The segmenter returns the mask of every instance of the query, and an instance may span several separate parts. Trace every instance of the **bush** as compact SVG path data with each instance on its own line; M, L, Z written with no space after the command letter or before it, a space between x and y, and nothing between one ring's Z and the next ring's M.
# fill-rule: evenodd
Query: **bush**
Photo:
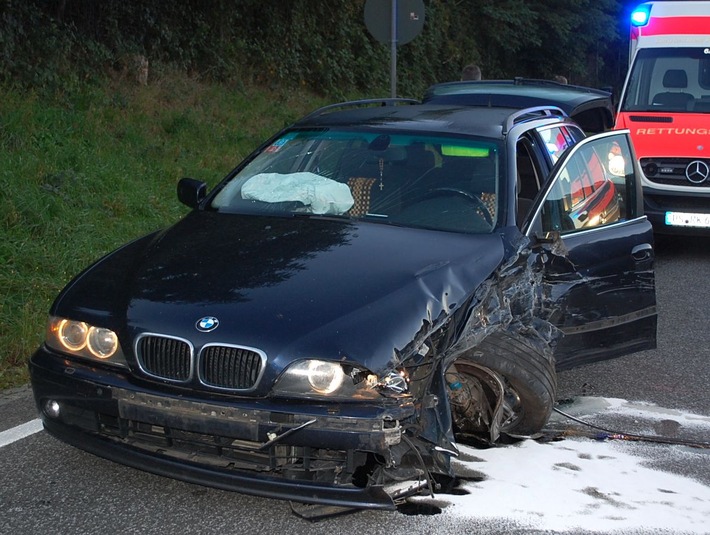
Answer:
M0 81L36 90L57 92L110 76L132 75L134 58L146 58L152 73L168 67L202 79L243 83L255 82L270 87L304 87L335 99L360 91L377 97L388 94L390 66L389 45L377 42L367 31L364 21L364 0L241 0L237 4L227 0L168 2L145 0L130 2L117 0L1 0L0 47L3 51ZM481 64L486 79L525 76L549 78L562 73L573 82L596 86L621 84L623 72L618 66L622 44L618 33L622 7L619 0L540 0L534 4L515 0L462 0L457 2L426 0L426 21L422 33L410 43L398 48L399 94L417 97L433 82L458 79L463 65L473 62Z

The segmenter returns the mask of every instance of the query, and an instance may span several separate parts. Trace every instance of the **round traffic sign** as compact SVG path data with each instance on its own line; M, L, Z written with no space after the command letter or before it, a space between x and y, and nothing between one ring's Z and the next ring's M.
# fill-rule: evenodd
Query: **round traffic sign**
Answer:
M423 28L425 19L425 9L423 0L392 0L388 1L378 0L367 0L365 4L364 13L366 27L375 39L383 43L390 43L392 39L392 2L396 3L397 16L396 21L396 45L402 45L411 41L420 34Z

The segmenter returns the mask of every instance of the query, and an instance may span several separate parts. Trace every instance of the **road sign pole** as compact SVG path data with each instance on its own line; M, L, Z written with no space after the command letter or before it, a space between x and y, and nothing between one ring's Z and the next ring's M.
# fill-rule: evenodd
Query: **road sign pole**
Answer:
M391 0L391 77L391 82L390 86L392 98L396 98L397 94L397 38L398 32L397 23L398 13L397 4L398 0Z
M390 90L392 98L397 98L397 47L408 43L422 31L425 19L425 8L423 0L389 0L389 4L384 0L366 0L364 8L364 15L366 27L377 41L384 44L390 44L391 52L391 77Z

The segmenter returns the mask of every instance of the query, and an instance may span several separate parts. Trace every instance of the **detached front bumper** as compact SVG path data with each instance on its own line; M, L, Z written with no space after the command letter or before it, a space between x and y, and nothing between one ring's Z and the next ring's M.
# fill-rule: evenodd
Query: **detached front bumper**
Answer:
M60 440L96 455L145 471L193 483L265 497L307 503L359 508L395 509L394 501L382 484L372 484L373 458L386 465L392 457L391 448L400 445L402 431L400 421L414 417L414 406L408 402L394 403L389 399L381 404L289 404L260 399L231 399L222 395L207 399L190 398L190 391L161 393L150 384L138 383L119 371L109 371L67 360L43 346L30 359L31 380L36 403L46 430Z

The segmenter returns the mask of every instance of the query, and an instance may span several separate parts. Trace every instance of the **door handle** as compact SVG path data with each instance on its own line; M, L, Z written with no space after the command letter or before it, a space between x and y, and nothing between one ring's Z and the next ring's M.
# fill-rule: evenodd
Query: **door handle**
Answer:
M636 262L641 262L652 258L653 252L653 248L651 244L645 243L637 245L632 249L631 254Z

